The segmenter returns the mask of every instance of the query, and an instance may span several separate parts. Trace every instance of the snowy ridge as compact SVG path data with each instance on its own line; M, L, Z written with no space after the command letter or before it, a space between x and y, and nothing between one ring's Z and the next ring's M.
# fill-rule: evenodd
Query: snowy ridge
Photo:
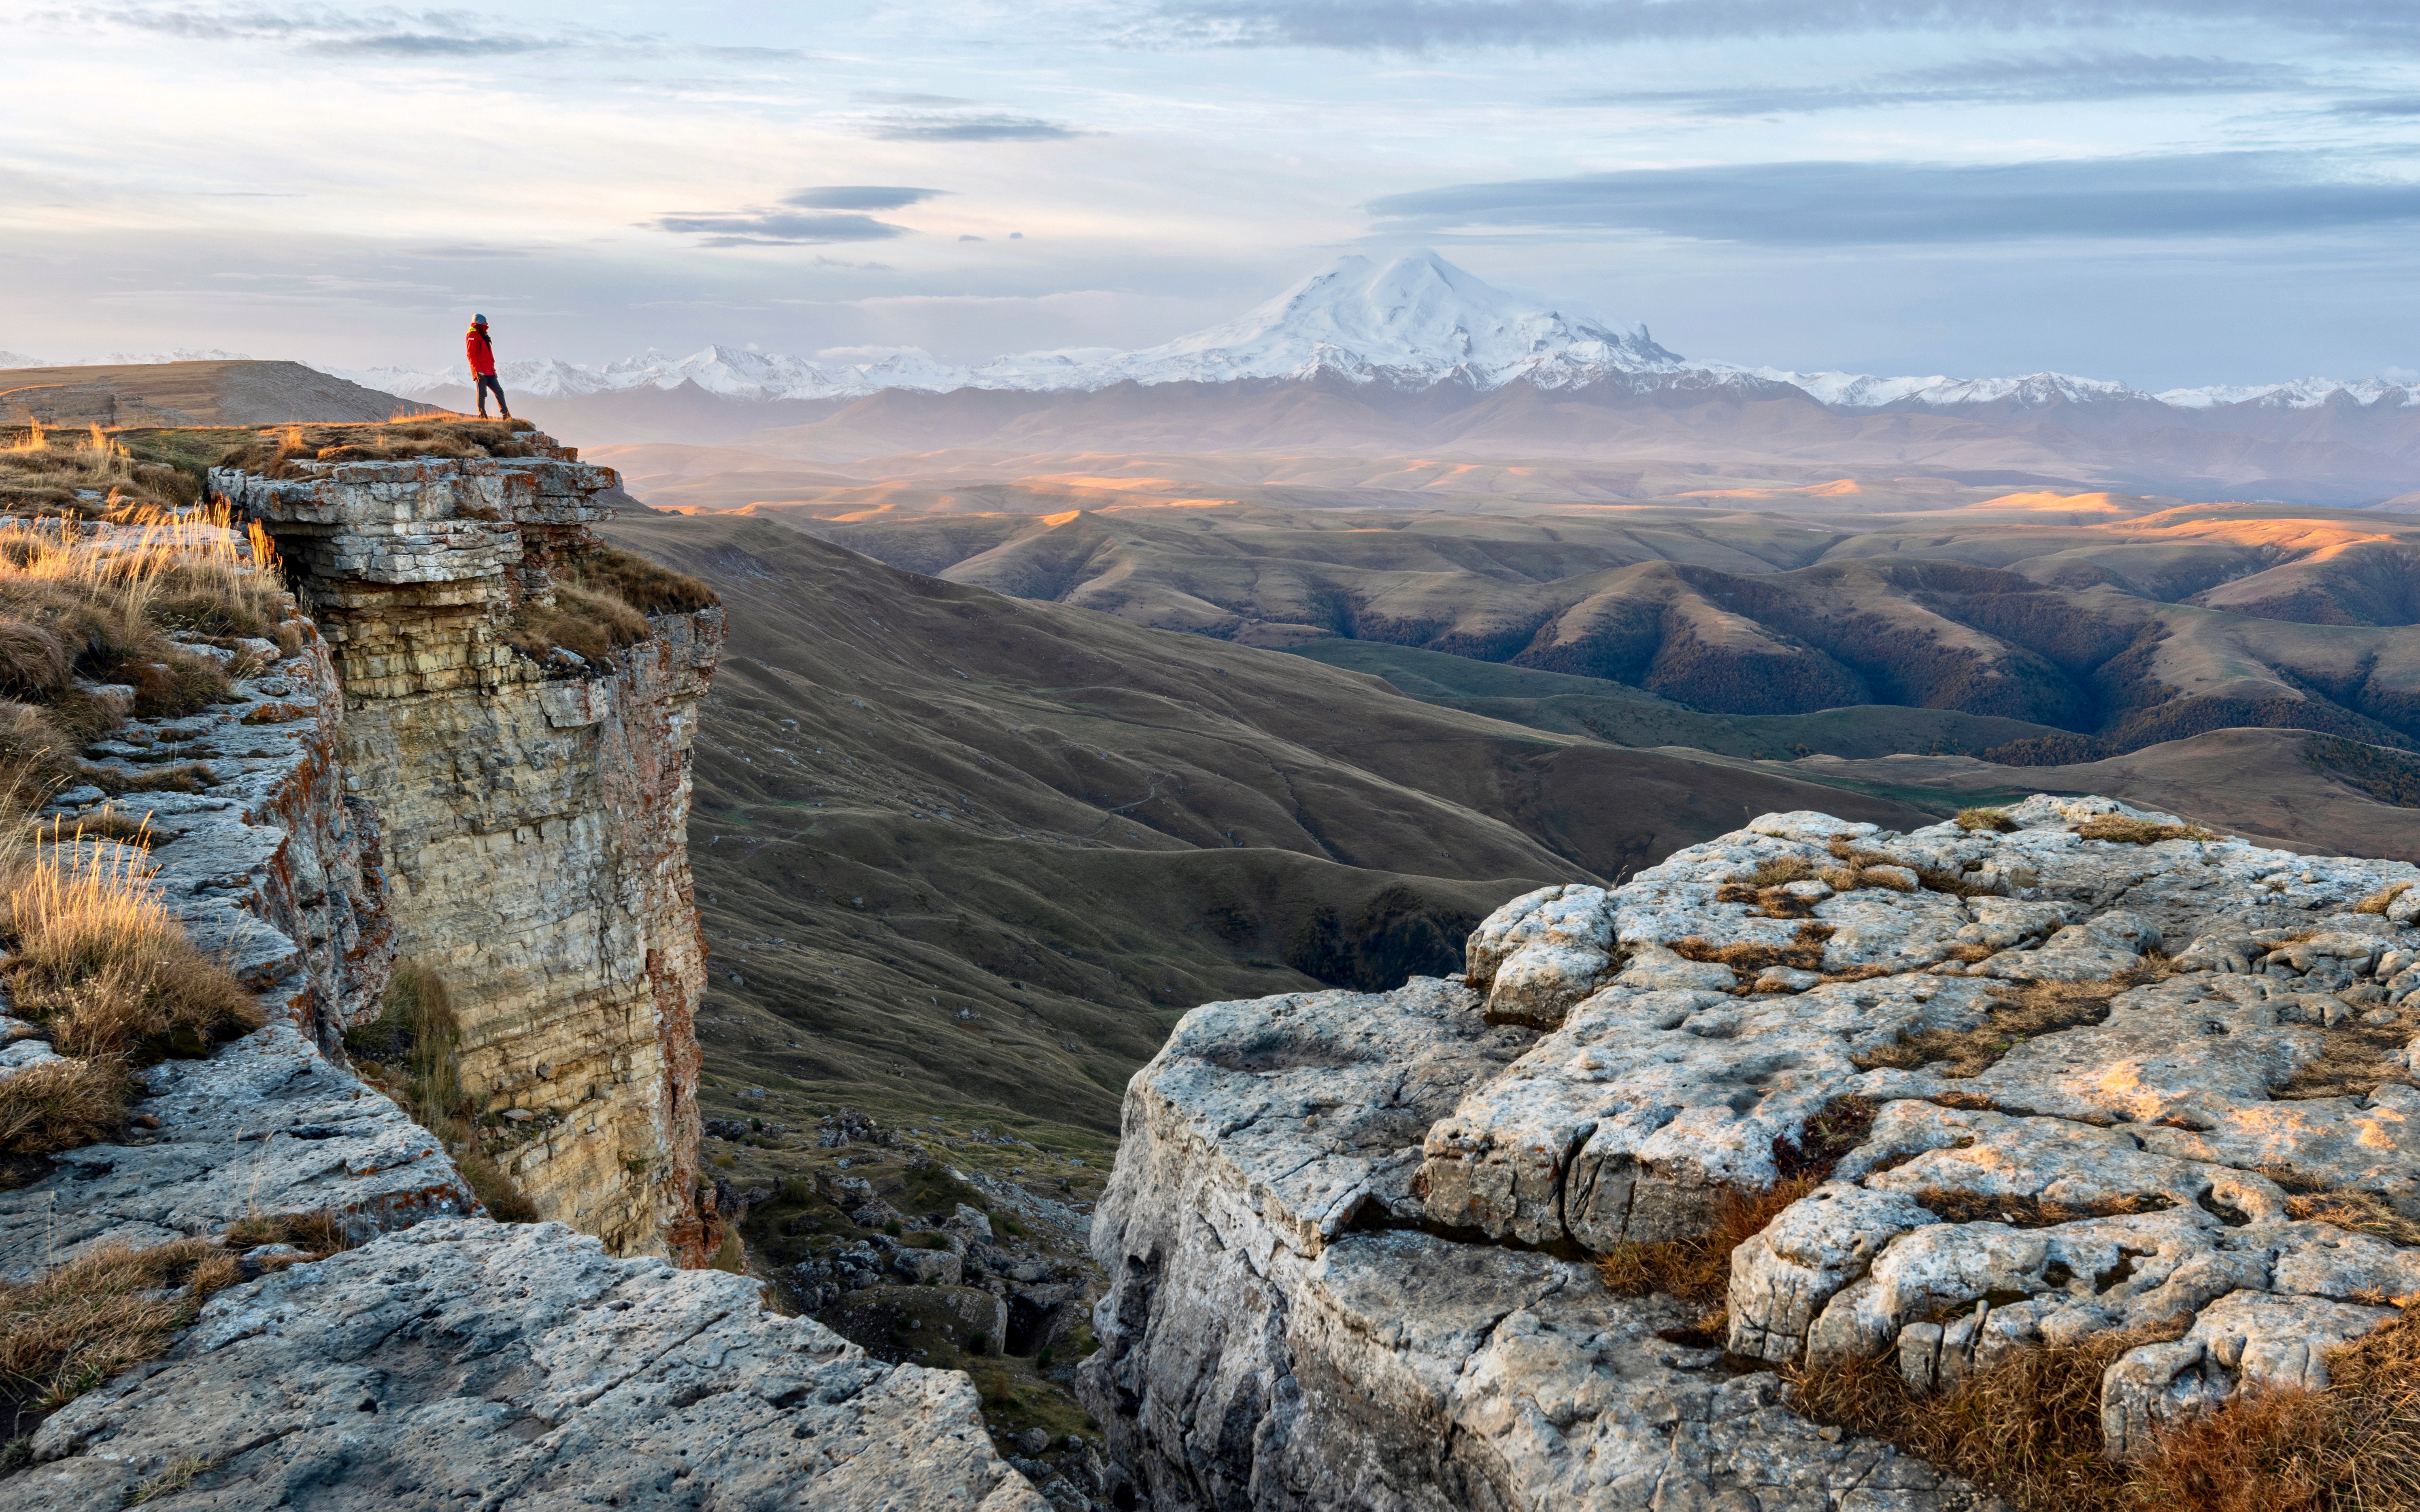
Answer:
M1744 369L1758 378L1792 384L1825 405L1846 408L1876 408L1909 402L1938 408L2009 401L2021 408L2039 408L2055 402L2150 397L2122 384L2049 372L2012 378L1963 379L1940 376L1887 378L1838 372L1800 373L1770 368Z
M1002 356L970 367L942 363L919 348L838 348L807 358L717 345L679 358L655 349L592 368L551 359L504 362L499 373L508 393L538 399L690 384L713 394L742 400L823 400L857 398L891 389L935 393L964 389L1086 393L1126 383L1148 385L1326 378L1358 386L1417 391L1448 382L1484 392L1520 381L1549 392L1595 386L1715 388L1787 384L1829 408L1952 409L1987 404L2029 410L2061 404L2152 403L2196 410L2241 404L2308 409L2345 396L2363 406L2420 404L2420 387L2381 378L2349 382L2315 378L2276 385L2177 389L2152 394L2112 381L2045 371L2011 378L1896 377L1688 362L1655 342L1644 325L1614 323L1569 301L1498 288L1429 252L1384 262L1348 255L1235 319L1144 349L1077 348ZM471 384L465 366L429 371L391 367L327 372L408 398Z
M2347 381L2316 377L2279 384L2256 386L2215 386L2164 391L2151 396L2175 408L2204 409L2254 402L2272 408L2298 409L2319 408L2340 394L2366 408L2383 402L2395 408L2420 403L2420 388L2410 382L2380 378Z

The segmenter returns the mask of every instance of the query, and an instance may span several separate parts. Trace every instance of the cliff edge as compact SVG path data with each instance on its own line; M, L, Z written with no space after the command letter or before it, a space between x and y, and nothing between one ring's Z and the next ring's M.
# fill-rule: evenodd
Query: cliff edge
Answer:
M349 791L376 809L393 951L444 977L462 1022L461 1077L484 1114L506 1114L510 1124L494 1158L539 1213L600 1237L614 1253L669 1253L693 1265L710 1257L721 1236L695 1206L699 1053L692 1022L705 967L685 844L696 715L724 634L719 607L666 607L599 656L548 642L578 610L576 573L606 549L589 529L611 513L594 501L616 477L525 431L502 456L289 457L262 471L222 467L209 483L272 538L303 609L322 628L343 689L335 753Z

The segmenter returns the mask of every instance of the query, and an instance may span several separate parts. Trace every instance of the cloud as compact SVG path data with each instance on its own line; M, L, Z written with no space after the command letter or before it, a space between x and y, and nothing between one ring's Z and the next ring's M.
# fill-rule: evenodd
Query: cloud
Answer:
M2404 120L2420 116L2420 96L2406 95L2341 102L2333 108L2331 114L2356 118L2389 120Z
M782 205L814 209L883 210L902 208L950 193L927 188L854 185L808 186L782 197Z
M1671 108L1695 116L1719 117L1938 104L2031 104L2274 92L2306 85L2304 73L2275 65L2201 56L2165 56L2123 53L2050 53L1989 58L1881 75L1842 85L1782 86L1731 85L1692 90L1644 90L1593 95L1587 102Z
M311 56L449 59L575 52L690 55L734 62L806 60L814 55L793 49L676 42L659 34L633 34L571 27L506 29L473 10L386 7L352 12L329 6L302 5L287 8L223 5L87 7L35 13L33 20L82 28L146 31L196 41L283 43Z
M878 221L867 215L853 213L817 213L773 209L750 209L729 212L670 213L644 224L652 229L704 237L700 246L714 248L757 245L805 245L881 240L912 234L910 228Z
M961 234L956 240L960 242L980 242L986 239L981 236L970 234Z
M870 134L883 140L921 142L954 142L1013 140L1059 140L1092 134L1045 118L997 114L900 114L878 119L869 128Z
M1908 162L1794 162L1628 171L1510 182L1467 184L1385 196L1367 207L1395 234L1476 228L1649 233L1686 239L1781 246L1983 242L2055 238L2242 237L2381 225L2420 220L2420 182L2321 177L2315 161L2298 154L2250 151L1970 166Z
M2377 42L2420 43L2420 10L2387 0L2040 0L2019 6L2002 0L1162 0L1121 38L1132 46L1280 46L1408 52L1470 46L1545 47L1662 40L1708 40L1878 32L2001 33L2172 23L2257 23L2304 33Z

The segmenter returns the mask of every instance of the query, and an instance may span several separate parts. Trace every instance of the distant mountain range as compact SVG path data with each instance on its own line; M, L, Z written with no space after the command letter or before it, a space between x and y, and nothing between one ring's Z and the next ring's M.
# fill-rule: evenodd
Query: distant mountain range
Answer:
M1236 319L1145 349L1074 348L1005 356L973 366L948 365L913 347L861 361L830 361L715 345L683 358L654 350L593 368L551 358L504 363L500 374L509 391L540 400L688 384L722 398L754 401L818 401L863 397L890 389L939 394L963 389L1045 393L1097 391L1116 386L1337 378L1351 386L1414 392L1446 384L1483 393L1519 382L1548 393L1662 376L1684 387L1789 385L1830 408L1954 409L1980 405L2038 409L2059 403L2142 401L2194 410L2253 403L2288 409L2315 409L2340 396L2362 406L2420 407L2420 389L2383 378L2345 381L2315 378L2262 386L2211 386L2148 393L2119 383L2055 373L1985 378L1806 372L1686 360L1654 341L1644 324L1610 320L1572 302L1497 287L1431 252L1384 262L1346 255ZM469 386L467 367L433 370L385 366L338 375L411 398Z

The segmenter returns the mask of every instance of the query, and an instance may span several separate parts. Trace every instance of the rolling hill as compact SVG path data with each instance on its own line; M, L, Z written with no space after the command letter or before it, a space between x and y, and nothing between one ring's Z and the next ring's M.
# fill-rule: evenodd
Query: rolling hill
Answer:
M1334 984L1370 986L1454 968L1466 929L1506 897L1545 882L1615 877L1764 811L1819 804L1897 826L1921 822L1919 810L1684 751L1632 751L1419 702L1373 676L898 570L758 518L638 515L607 528L617 543L709 580L725 599L732 637L700 730L691 851L714 966L701 1029L713 1068L898 1113L992 1117L1100 1137L1114 1133L1119 1091L1183 1011L1202 1001Z

